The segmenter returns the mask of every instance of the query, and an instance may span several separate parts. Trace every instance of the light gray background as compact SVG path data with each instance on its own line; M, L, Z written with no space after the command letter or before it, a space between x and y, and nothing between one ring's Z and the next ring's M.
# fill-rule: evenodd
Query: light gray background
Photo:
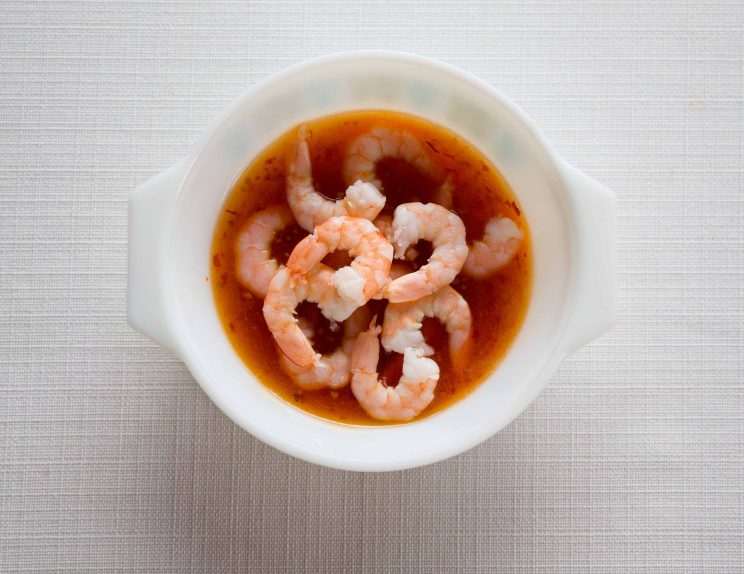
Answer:
M279 572L741 572L744 568L744 317L744 2L473 2L390 1L42 2L4 0L0 13L0 571ZM125 320L127 197L131 189L180 158L213 116L248 85L285 66L315 55L358 48L392 48L434 56L469 70L515 98L567 159L618 194L620 246L620 320L615 330L567 360L535 403L505 431L465 455L427 468L383 475L345 474L299 462L262 445L235 426L212 405L180 362L127 327Z

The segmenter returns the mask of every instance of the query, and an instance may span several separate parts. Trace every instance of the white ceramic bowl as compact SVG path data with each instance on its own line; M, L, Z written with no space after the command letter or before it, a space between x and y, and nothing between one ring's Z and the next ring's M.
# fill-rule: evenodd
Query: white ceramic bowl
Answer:
M319 464L350 470L378 471L408 468L435 462L464 451L497 432L515 418L537 394L564 356L608 329L615 321L616 208L613 193L560 160L520 109L492 87L449 65L417 56L387 52L352 52L314 59L286 69L251 88L222 113L186 158L138 188L130 198L128 315L131 325L180 357L209 396L234 421L256 437L291 455ZM393 426L365 427L336 424L299 410L272 393L253 376L233 350L218 319L208 277L212 236L221 204L243 170L266 145L297 124L313 118L355 109L387 109L410 113L443 125L470 141L496 165L515 192L530 226L534 258L534 288L525 321L508 354L486 382L458 403L422 421Z

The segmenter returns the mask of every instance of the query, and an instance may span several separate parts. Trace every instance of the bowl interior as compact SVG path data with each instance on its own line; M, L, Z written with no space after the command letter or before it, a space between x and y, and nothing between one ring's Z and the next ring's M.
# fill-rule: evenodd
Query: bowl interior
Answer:
M259 438L295 456L326 465L357 470L386 470L417 466L454 455L483 440L510 422L535 395L556 364L556 344L565 326L567 294L572 273L566 195L551 154L512 105L486 85L446 65L411 56L378 53L341 55L305 63L279 74L253 88L222 115L195 150L192 164L180 192L169 237L168 289L183 358L204 389L231 418ZM243 170L264 147L293 126L315 117L357 109L387 109L409 113L437 122L466 138L492 160L511 186L519 200L531 229L534 261L533 292L524 324L506 357L486 382L462 401L423 421L386 427L353 427L319 419L290 405L273 394L252 375L232 349L217 316L210 286L204 278L209 276L209 253L214 227L222 202Z

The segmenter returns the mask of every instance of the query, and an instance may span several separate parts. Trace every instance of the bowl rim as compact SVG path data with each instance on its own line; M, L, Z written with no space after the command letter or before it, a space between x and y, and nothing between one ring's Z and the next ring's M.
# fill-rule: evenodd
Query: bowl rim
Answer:
M467 451L500 431L521 414L540 392L565 355L561 350L560 344L568 322L575 292L575 266L571 266L566 285L567 299L559 322L560 326L551 346L546 351L543 367L514 399L501 417L491 419L469 433L435 451L429 450L422 454L391 456L385 459L358 459L312 448L277 435L268 427L254 423L244 415L231 398L213 383L208 365L198 357L185 337L177 335L181 330L180 321L176 320L174 325L180 349L179 356L204 391L231 420L258 439L291 456L313 463L342 470L361 471L392 471L413 468L434 463ZM470 73L450 64L428 57L393 50L360 50L340 52L304 60L279 70L250 86L219 112L190 148L184 161L185 170L178 190L176 203L182 199L181 191L200 155L230 119L253 95L290 76L310 68L357 60L392 60L429 68L467 84L491 97L516 118L553 167L553 174L564 189L569 188L561 167L563 161L544 137L536 128L527 114L510 99L494 87ZM567 225L570 253L577 249L572 225ZM171 234L167 234L165 253L170 252ZM170 317L176 319L178 314L171 310ZM320 423L333 423L318 417ZM395 428L399 425L369 428ZM166 277L174 276L166 269Z

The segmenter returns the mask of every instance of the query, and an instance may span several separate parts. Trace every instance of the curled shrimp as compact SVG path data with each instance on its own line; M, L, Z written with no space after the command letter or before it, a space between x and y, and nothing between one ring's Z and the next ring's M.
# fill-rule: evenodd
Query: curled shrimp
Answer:
M365 307L360 307L343 324L343 338L341 346L328 355L322 357L309 366L302 367L294 363L280 350L279 355L280 364L283 369L301 389L314 390L324 388L336 389L346 386L351 379L350 360L354 344L359 333L363 332L370 321L370 311ZM313 330L311 325L302 318L298 318L298 326L309 341L313 339Z
M429 152L419 139L411 133L407 131L393 129L383 126L376 126L369 131L360 135L350 145L347 151L342 169L345 180L348 184L359 180L373 184L379 190L383 189L382 182L377 178L376 171L377 163L383 159L387 158L404 160L412 165L421 173L435 179L441 179L441 174L439 168L432 160ZM451 208L453 187L449 176L435 194L435 202L440 204L447 208Z
M354 181L347 190L344 198L337 201L326 198L316 190L313 183L311 162L307 139L307 129L304 125L299 128L296 143L287 163L287 200L298 223L303 229L312 232L316 226L334 216L348 215L372 220L380 213L385 203L385 198L374 185L360 181Z
M360 135L350 144L345 157L343 168L343 174L347 183L359 180L371 183L381 190L383 185L376 176L376 163L385 158L401 159L411 164L421 173L427 175L437 176L438 172L427 151L418 138L409 132L401 130L396 130L383 126L376 126L369 131Z
M449 335L449 352L454 367L463 367L468 359L472 336L472 315L467 301L451 286L446 286L435 293L412 302L389 304L385 311L381 340L386 351L402 353L408 348L420 350L425 357L434 354L434 349L425 342L421 329L424 316L438 318L444 325Z
M363 305L383 288L389 279L389 273L393 255L393 247L370 220L346 216L331 218L315 228L314 233L306 237L296 245L287 262L287 268L292 274L300 277L310 272L328 254L337 250L347 250L353 259L350 265L337 269L332 277L332 285L337 296L327 296L317 304L327 318L338 321L343 321L357 308Z
M235 245L236 261L236 275L241 284L258 297L264 298L270 282L280 265L277 260L271 257L271 244L276 233L294 222L294 218L290 210L284 206L274 206L255 213L246 221L236 235Z
M299 325L295 312L297 305L306 300L318 304L326 298L335 294L332 282L333 270L321 264L314 272L296 280L285 266L277 271L269 284L263 307L264 319L277 344L289 360L302 369L314 368L320 364L322 356L314 351L312 344Z
M454 213L436 204L408 203L397 207L394 213L393 224L393 235L396 258L404 257L407 248L422 239L432 242L433 250L428 262L416 271L394 280L385 287L385 296L393 303L412 301L433 293L452 282L461 269L468 255L468 250L465 238L465 227L461 219Z
M372 322L367 330L359 334L354 345L351 360L351 389L358 402L367 413L375 419L389 421L407 421L418 415L431 403L440 374L438 365L431 359L423 357L420 350L409 348L404 350L403 373L396 387L389 387L378 378L377 367L379 359L379 346L378 335L381 329Z
M506 217L499 217L490 220L485 227L485 232L482 240L476 241L469 247L469 253L462 272L474 278L485 278L497 271L509 262L519 249L524 234L514 221Z

